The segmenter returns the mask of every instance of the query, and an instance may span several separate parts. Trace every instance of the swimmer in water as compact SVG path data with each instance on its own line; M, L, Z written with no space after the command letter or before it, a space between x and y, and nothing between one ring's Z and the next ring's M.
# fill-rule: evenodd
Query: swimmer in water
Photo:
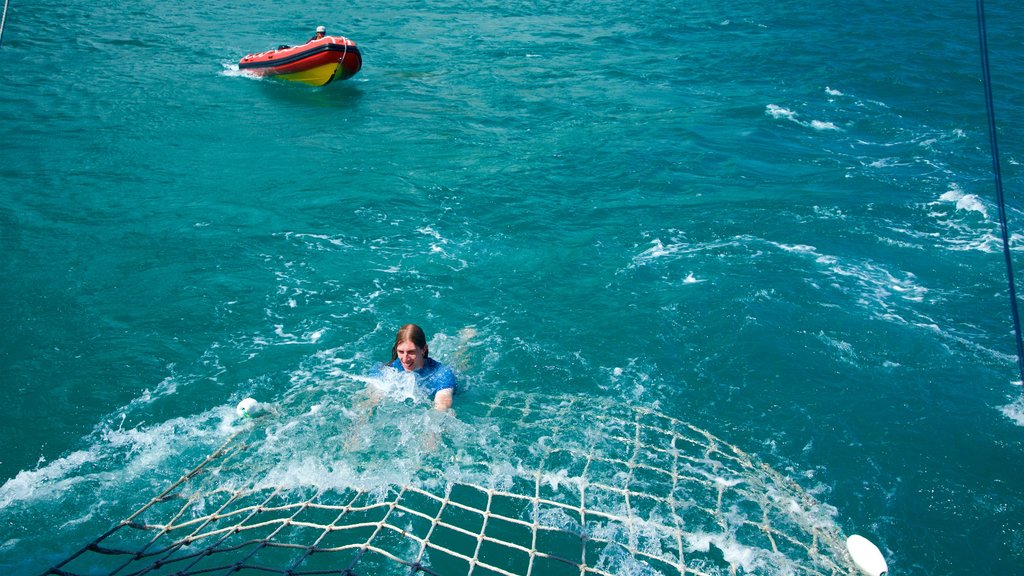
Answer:
M417 386L427 394L436 410L446 412L451 409L457 382L452 368L429 357L429 351L424 330L415 324L407 324L399 328L392 351L392 356L388 366L399 372L410 372L415 374Z
M345 444L347 450L352 451L369 445L372 441L364 429L379 403L387 393L384 388L389 388L394 384L386 382L397 376L429 397L436 412L451 416L455 415L452 405L457 386L455 372L449 365L439 362L429 356L429 350L424 331L416 324L407 324L398 330L391 353L391 360L386 364L379 362L369 374L373 379L366 389L364 399L355 405L354 422ZM465 365L466 346L477 333L474 328L468 327L459 332L459 346L454 359L460 367ZM431 451L437 447L439 439L437 430L426 430L423 439L424 448ZM408 373L412 378L404 377ZM399 394L406 393L398 389Z

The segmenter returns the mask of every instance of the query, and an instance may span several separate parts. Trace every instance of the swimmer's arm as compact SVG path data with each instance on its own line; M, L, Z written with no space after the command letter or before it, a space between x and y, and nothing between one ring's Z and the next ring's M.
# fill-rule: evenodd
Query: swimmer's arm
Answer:
M373 409L381 402L382 395L378 389L372 385L368 385L364 391L365 398L357 404L357 409L362 410Z
M353 407L357 415L355 425L358 426L365 424L376 409L382 398L381 392L372 385L368 385L363 392L364 397L356 402Z
M452 408L454 388L447 388L437 392L435 395L433 405L435 410L442 412L447 412Z

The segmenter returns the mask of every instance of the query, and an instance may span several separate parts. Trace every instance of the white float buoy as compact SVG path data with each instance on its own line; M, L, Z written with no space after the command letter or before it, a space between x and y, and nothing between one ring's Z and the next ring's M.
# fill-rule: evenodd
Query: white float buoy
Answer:
M847 539L847 548L856 566L867 576L885 576L888 571L887 564L878 547L864 537L854 534Z
M244 398L236 407L236 413L239 418L253 417L259 408L259 403L253 398Z

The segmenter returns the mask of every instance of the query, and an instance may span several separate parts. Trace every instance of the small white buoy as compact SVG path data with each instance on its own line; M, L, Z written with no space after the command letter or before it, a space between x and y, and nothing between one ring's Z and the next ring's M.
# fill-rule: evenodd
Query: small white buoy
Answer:
M847 548L856 566L867 576L885 576L888 571L886 562L879 549L872 542L861 536L854 534L847 539Z
M239 418L253 417L260 404L253 398L244 398L236 407L236 413Z

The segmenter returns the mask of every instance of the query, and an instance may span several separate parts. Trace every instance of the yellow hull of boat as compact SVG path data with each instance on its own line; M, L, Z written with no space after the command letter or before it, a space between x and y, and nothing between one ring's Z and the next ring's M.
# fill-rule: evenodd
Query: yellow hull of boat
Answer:
M334 62L327 64L292 73L275 75L274 78L309 84L315 86L323 86L330 82L335 76L341 64L340 62Z

